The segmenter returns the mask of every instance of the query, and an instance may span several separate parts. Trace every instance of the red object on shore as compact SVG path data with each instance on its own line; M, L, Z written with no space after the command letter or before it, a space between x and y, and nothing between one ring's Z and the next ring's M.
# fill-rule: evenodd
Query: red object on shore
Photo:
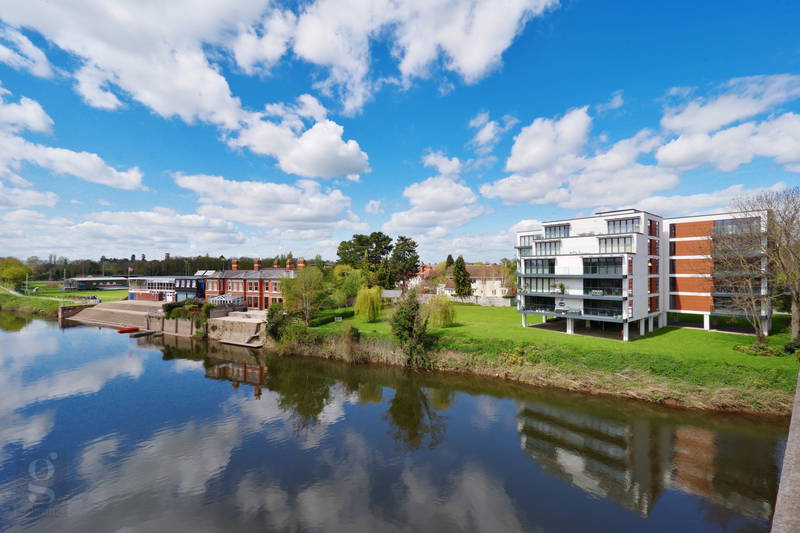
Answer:
M136 327L128 327L124 328L121 328L116 331L119 333L129 333L138 332L140 328Z

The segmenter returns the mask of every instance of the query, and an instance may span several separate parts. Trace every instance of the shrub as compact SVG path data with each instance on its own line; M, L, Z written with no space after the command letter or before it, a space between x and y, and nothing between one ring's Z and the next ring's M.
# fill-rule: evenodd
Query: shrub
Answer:
M428 356L428 350L432 341L427 333L427 321L424 317L419 303L416 297L416 292L412 290L401 301L391 319L391 330L406 356L406 366L412 368L424 368L430 366L430 360Z
M768 357L779 357L784 355L784 352L776 348L774 348L766 344L757 342L751 345L741 345L734 347L735 350L748 355Z
M425 316L432 326L443 328L452 326L455 322L455 310L453 302L446 295L437 295L429 300L424 307Z
M269 306L267 313L267 321L266 330L269 336L275 340L280 340L282 326L283 326L287 319L282 303L277 303Z
M794 339L788 343L784 347L784 352L789 355L796 354L800 351L800 337ZM800 355L797 356L800 357Z
M210 317L210 312L215 306L215 305L209 302L208 303L204 303L201 308L202 313L206 318Z
M500 355L500 362L505 365L512 366L522 366L525 362L525 353L524 348L518 347L513 350L509 352L505 352Z
M302 344L306 342L310 333L303 321L296 319L286 320L280 329L279 335L279 339L282 344Z
M381 291L380 287L367 288L365 287L359 290L357 294L354 308L355 314L362 318L367 322L376 322L379 316L381 307Z

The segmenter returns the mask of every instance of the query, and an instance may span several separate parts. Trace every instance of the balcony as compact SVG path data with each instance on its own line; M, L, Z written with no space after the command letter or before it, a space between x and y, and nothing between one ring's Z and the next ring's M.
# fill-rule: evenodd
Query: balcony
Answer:
M518 309L519 312L526 313L534 313L547 316L580 319L596 320L606 322L623 322L624 316L618 311L595 309L574 310L570 309L555 309L555 307L545 306L523 306Z
M517 287L518 293L522 295L535 296L570 298L609 300L621 300L628 296L628 291L621 288L599 288L571 289L563 291L557 289L553 289L545 291L529 290L524 287Z
M621 271L599 272L585 272L583 268L555 267L553 272L549 273L532 271L528 272L518 271L516 275L523 277L562 278L603 278L622 279L625 275Z

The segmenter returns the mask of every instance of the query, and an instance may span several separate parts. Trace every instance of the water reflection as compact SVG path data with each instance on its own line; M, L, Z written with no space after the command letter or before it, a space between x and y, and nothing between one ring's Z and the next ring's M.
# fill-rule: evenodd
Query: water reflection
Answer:
M675 531L769 530L786 425L736 417L666 410L635 403L547 391L466 377L407 373L392 367L352 366L324 360L272 358L246 348L202 343L175 337L129 339L109 330L78 328L62 331L36 320L18 330L0 332L0 518L0 529L55 531L275 530L374 531L449 530L502 531ZM44 488L53 492L52 502L31 496L28 465L57 451L53 475Z

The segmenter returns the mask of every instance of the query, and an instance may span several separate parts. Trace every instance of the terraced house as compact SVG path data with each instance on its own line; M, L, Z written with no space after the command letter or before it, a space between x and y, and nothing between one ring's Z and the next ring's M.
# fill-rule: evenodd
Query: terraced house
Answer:
M540 229L516 233L519 287L518 310L522 315L522 325L527 326L527 315L564 318L564 330L569 334L599 327L613 331L617 327L622 340L629 340L633 327L639 335L667 325L667 313L702 314L704 327L710 330L712 317L741 315L732 303L731 294L725 292L714 258L713 243L715 235L733 231L743 223L765 224L765 214L729 213L672 218L664 218L645 211L627 209L613 211L598 212L594 216L547 222ZM762 319L768 324L772 312L766 299L762 309ZM760 280L766 294L766 278ZM756 259L766 264L765 258Z
M296 273L294 265L290 258L287 262L285 268L280 268L276 260L272 268L262 269L262 263L260 259L254 260L254 270L239 270L238 260L233 259L230 270L225 270L208 277L206 281L206 296L208 300L223 295L227 295L245 304L249 310L266 310L270 305L283 301L281 290L282 280L294 278ZM301 257L297 263L297 269L303 269L306 265L305 260Z

